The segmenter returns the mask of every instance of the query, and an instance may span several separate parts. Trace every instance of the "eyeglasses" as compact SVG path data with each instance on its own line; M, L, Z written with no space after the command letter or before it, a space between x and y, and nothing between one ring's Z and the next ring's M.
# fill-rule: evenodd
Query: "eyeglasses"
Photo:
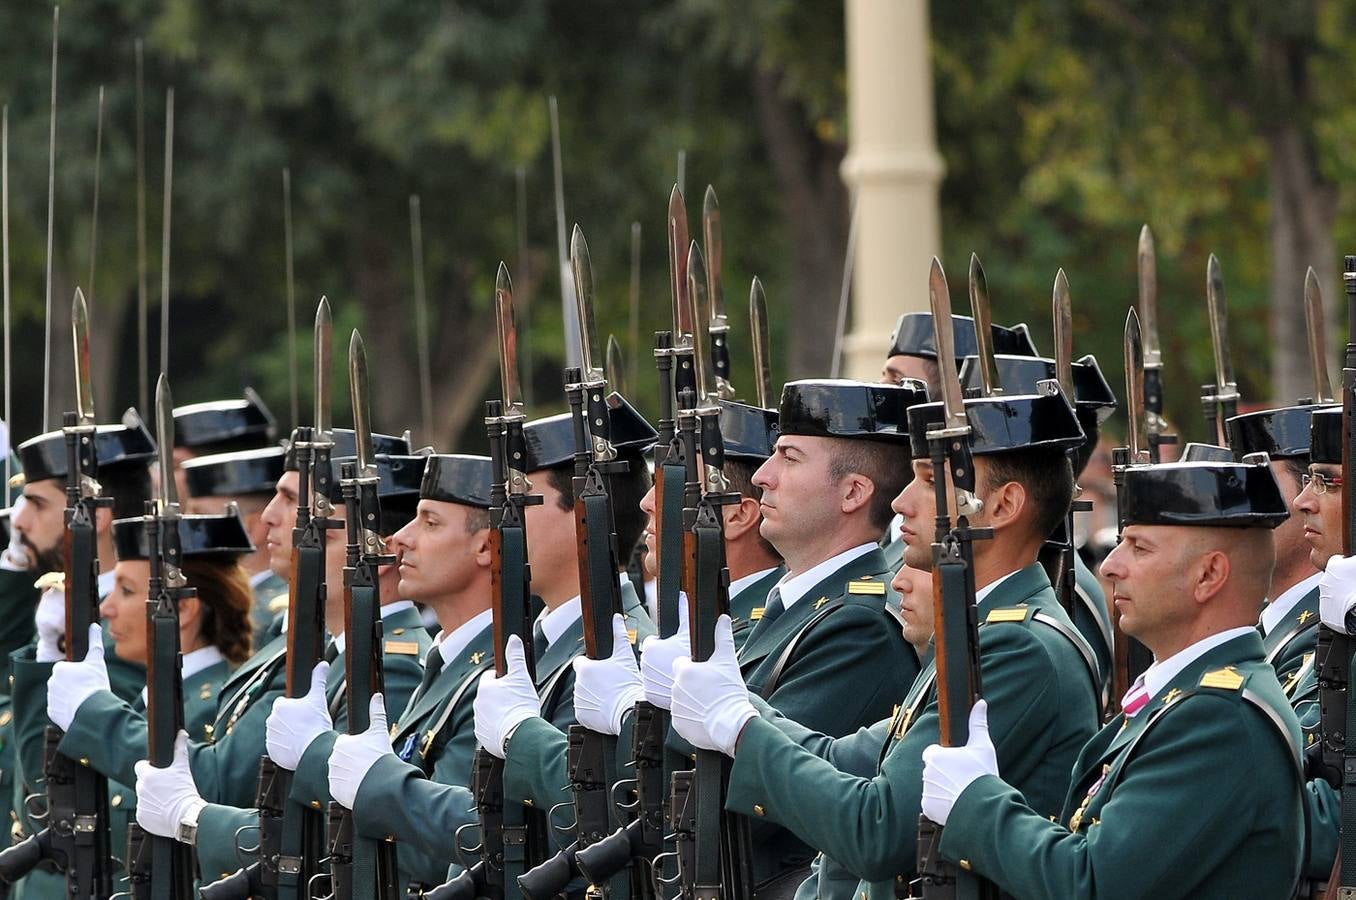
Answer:
M1300 476L1300 481L1303 488L1311 485L1315 494L1321 495L1331 491L1335 492L1342 487L1342 476L1325 476L1320 473L1307 473Z

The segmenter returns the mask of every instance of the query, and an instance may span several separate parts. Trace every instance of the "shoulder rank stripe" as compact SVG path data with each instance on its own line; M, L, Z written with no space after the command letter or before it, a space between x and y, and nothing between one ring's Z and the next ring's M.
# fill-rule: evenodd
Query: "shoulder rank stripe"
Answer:
M414 641L398 641L388 640L384 642L384 652L399 655L418 655L419 651L418 643Z
M870 579L851 580L848 585L848 594L853 595L863 595L884 596L886 593L886 588L883 582Z
M755 622L760 621L764 614L765 607L755 607L751 609L748 619L751 622Z
M1245 679L1231 667L1227 667L1208 672L1203 675L1199 683L1200 687L1213 688L1234 691L1239 690L1243 686Z
M1006 622L1021 622L1025 620L1030 609L1024 605L1015 607L996 609L989 612L985 620L986 624Z

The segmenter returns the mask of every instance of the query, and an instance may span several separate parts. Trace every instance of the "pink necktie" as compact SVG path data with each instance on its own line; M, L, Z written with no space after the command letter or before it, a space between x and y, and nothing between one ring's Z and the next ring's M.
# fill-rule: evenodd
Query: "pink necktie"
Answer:
M1127 692L1122 700L1122 711L1127 718L1135 716L1151 699L1141 675L1136 681L1132 688Z

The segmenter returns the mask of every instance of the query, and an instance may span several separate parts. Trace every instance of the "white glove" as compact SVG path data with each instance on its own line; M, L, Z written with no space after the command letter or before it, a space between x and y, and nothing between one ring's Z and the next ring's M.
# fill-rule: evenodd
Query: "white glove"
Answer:
M101 626L96 622L89 627L89 648L84 661L59 661L54 665L47 684L48 696L48 714L51 721L63 730L68 730L81 704L91 696L101 691L110 691L110 685L104 658L104 649Z
M19 530L13 527L13 523L27 503L26 498L20 495L11 507L10 518L9 540L8 545L0 554L0 569L12 571L27 571L33 565Z
M1319 583L1320 615L1322 623L1340 634L1347 633L1346 617L1356 606L1356 556L1348 557L1334 555L1328 561Z
M34 616L37 637L36 654L35 658L39 662L53 662L65 658L59 646L65 632L65 596L63 587L49 587L41 594Z
M300 698L278 697L274 702L266 723L266 746L268 755L274 763L287 770L295 771L302 757L313 740L323 733L334 729L325 693L329 664L323 660L314 667L308 692Z
M575 675L574 702L577 721L586 728L596 732L612 735L620 734L623 717L644 695L635 655L629 642L625 621L620 614L614 614L612 623L613 639L611 656L605 659L595 660L580 656L573 661Z
M697 747L719 751L730 757L734 757L737 740L744 726L758 715L749 698L735 654L731 618L723 614L716 623L714 652L706 662L696 662L688 658L680 658L675 662L672 698L672 724L681 736Z
M690 658L690 632L688 622L687 604L680 595L679 610L679 627L675 634L667 638L648 636L642 644L641 669L645 699L657 707L668 710L672 708L673 665L678 658Z
M187 733L180 729L176 738L172 764L166 768L155 767L148 759L135 763L137 805L136 821L147 833L172 838L178 837L180 824L189 819L196 822L197 815L206 804L195 784L190 769L187 754Z
M497 758L504 759L506 738L522 721L540 715L540 701L533 683L527 672L522 640L514 634L507 642L505 655L507 666L504 677L497 677L492 669L481 675L473 707L475 733L480 746Z
M394 755L391 747L383 695L377 692L372 696L369 706L369 727L361 733L340 735L335 742L328 764L328 777L330 792L333 799L351 810L363 779L380 758L386 755Z
M957 799L968 786L983 775L998 775L996 752L989 734L987 718L987 702L981 699L974 704L969 716L969 737L965 746L949 748L934 744L928 747L921 753L924 764L921 805L922 813L935 823L944 826Z

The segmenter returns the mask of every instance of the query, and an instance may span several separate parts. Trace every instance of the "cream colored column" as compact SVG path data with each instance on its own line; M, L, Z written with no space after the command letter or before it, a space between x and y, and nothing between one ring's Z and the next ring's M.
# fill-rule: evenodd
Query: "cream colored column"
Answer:
M902 312L928 310L927 273L931 258L940 252L938 189L945 167L936 145L928 8L925 0L845 0L849 134L849 149L841 173L850 191L856 191L858 221L852 291L852 311L842 370L847 377L874 380L878 376L894 323Z

